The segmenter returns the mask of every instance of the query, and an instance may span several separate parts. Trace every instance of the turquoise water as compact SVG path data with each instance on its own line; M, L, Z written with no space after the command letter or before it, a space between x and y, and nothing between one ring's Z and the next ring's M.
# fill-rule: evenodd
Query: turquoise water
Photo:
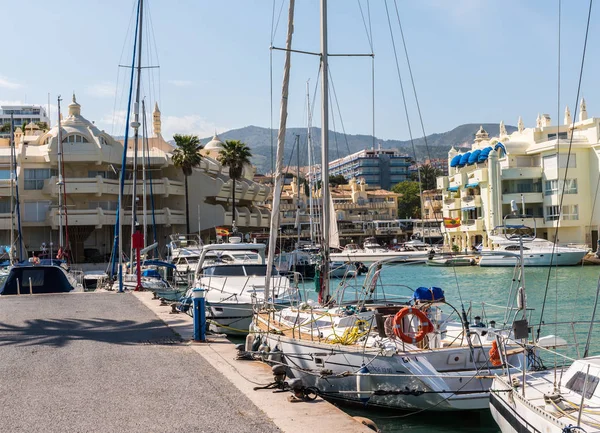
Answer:
M413 289L420 286L443 288L448 302L459 308L462 302L466 309L472 308L472 316L480 315L488 320L495 320L499 327L504 321L504 310L490 306L491 304L504 308L507 304L511 285L518 288L518 281L513 282L514 268L480 268L476 266L452 268L409 265L382 270L381 277L384 285L404 285ZM552 268L525 268L525 283L528 307L533 308L530 324L538 324L545 292L548 285L544 321L546 325L542 327L541 336L555 334L564 338L570 343L575 342L572 321L591 321L600 267L591 266ZM376 422L381 430L386 433L403 431L418 432L499 432L489 412L461 413L451 414L426 411L418 414L408 414L399 412L363 410L359 408L343 408L352 414L368 417ZM582 353L588 333L589 324L575 325L575 334ZM596 336L591 340L590 355L600 354L600 337ZM388 294L411 294L408 288L388 288ZM572 346L565 350L569 355L576 356L576 348ZM554 356L546 356L546 366L554 363ZM555 322L567 322L558 326ZM315 286L310 285L311 292Z

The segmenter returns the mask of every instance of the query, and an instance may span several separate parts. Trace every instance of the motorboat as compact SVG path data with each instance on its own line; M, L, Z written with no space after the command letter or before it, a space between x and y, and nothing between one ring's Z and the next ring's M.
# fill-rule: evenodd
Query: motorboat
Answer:
M260 346L264 352L276 353L282 363L288 366L289 375L301 379L304 386L317 388L320 395L332 400L361 403L367 406L408 410L433 409L443 411L485 409L489 403L489 391L494 375L502 372L501 367L492 365L488 357L496 335L506 333L511 330L474 326L470 328L462 321L457 309L445 301L443 290L435 287L421 287L403 296L388 296L398 292L402 285L382 276L387 270L397 266L411 266L406 263L399 264L390 260L372 264L361 293L355 301L345 301L340 291L327 306L306 302L274 312L256 313L246 345L247 350ZM512 345L508 358L513 365L519 365L523 358L522 353L518 346Z
M265 290L267 267L265 260L266 245L262 244L246 243L239 242L239 238L230 238L230 243L214 244L203 246L196 272L194 282L187 294L190 298L194 288L206 289L207 317L213 331L232 335L247 334L252 317L253 309L257 304L265 302ZM270 283L271 295L267 300L276 306L287 306L290 302L299 300L299 293L296 287L292 287L288 278L273 269ZM253 261L246 263L238 261L226 262L215 261L214 257L227 257L232 256L251 255ZM258 256L258 264L254 259Z
M579 264L583 258L588 253L587 249L559 246L547 240L539 238L534 238L523 243L523 258L525 266L566 266ZM508 239L501 235L489 235L493 246L491 249L482 249L479 262L479 266L486 267L514 266L517 264L520 247L519 241L514 239Z
M52 263L46 264L36 264L25 262L16 264L9 269L8 273L4 273L0 275L0 295L41 294L58 293L79 292L83 292L83 286L63 267Z
M303 279L314 279L316 271L316 266L314 258L314 254L312 254L308 251L303 249L297 249L287 253L282 253L275 257L274 262L277 269L280 274L287 274L289 275L300 274Z
M167 245L168 254L167 255L167 261L174 264L177 268L177 271L181 274L193 273L195 271L202 248L202 243L197 235L190 235L172 234L170 237L170 241Z
M385 259L392 258L397 260L412 261L425 261L436 252L431 246L418 240L409 241L399 247L395 250L390 250L381 246L374 238L367 238L364 243L362 249L355 244L348 244L341 252L329 254L332 261L353 262L358 262L366 264L370 264Z
M440 256L438 257L432 257L427 260L426 264L429 266L451 267L464 266L472 266L477 264L476 258L473 256Z

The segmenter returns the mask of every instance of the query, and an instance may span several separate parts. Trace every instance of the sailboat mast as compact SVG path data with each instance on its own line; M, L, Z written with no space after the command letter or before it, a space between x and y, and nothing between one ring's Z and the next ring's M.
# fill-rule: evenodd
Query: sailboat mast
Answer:
M9 254L9 260L11 264L13 264L15 255L14 252L15 245L14 232L14 195L15 177L16 178L14 170L15 170L15 166L14 161L15 157L14 142L14 120L13 115L11 112L10 129L10 168L11 190L11 225L10 236L11 240Z
M139 136L139 129L140 125L139 118L141 78L141 65L142 45L143 23L143 0L140 1L139 20L139 28L137 49L136 84L136 93L134 107L134 119L131 123L131 126L134 130L133 168L132 191L132 211L131 232L132 236L136 232L137 206L137 160ZM131 241L130 256L130 261L133 261L133 241ZM129 268L133 273L133 265ZM137 266L139 270L139 262Z
M58 181L57 185L59 190L58 193L58 208L59 230L59 248L62 249L63 247L63 195L62 184L63 186L62 160L63 154L61 124L61 99L60 94L57 98L58 114L57 149L58 171Z
M267 269L265 283L264 298L265 302L269 302L270 294L270 284L279 229L279 210L281 198L282 182L283 157L287 120L287 108L291 58L291 54L295 0L290 0L288 16L288 28L286 42L285 58L280 111L280 120L274 179L274 185L272 206L271 213L271 221L267 262Z
M309 223L311 240L311 244L314 244L313 217L313 199L312 195L313 191L312 166L312 142L311 131L312 123L310 102L309 81L308 79L306 84L307 94L307 135L308 157L308 167L307 178L309 189Z
M327 26L327 0L321 0L321 76L322 80L321 87L321 150L321 176L322 180L321 193L322 207L321 224L322 246L323 261L322 266L323 284L321 290L321 297L323 302L327 302L329 298L329 247L330 207L329 174L328 166L329 154L328 125L329 121L328 116L328 59Z
M147 208L146 185L146 155L148 144L148 139L146 131L146 117L145 100L142 100L143 133L142 142L142 172L143 180L142 178L143 220L143 233L144 249L147 245L146 239L147 235Z
M297 203L297 213L296 217L297 225L297 248L301 247L300 246L301 231L300 210L301 212L300 203L300 135L296 133L296 139L297 161L297 199L296 197Z

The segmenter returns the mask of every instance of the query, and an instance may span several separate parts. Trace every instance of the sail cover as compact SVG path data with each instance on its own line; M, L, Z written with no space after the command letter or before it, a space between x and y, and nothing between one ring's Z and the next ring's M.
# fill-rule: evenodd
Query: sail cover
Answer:
M340 248L339 236L338 223L337 225L336 213L334 209L333 202L331 193L329 196L330 215L329 234L329 248Z

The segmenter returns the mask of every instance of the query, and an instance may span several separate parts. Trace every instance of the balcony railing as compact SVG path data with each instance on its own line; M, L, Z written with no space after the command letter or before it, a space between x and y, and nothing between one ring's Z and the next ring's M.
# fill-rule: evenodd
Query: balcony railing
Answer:
M100 176L90 178L70 178L65 181L66 194L92 194L96 196L106 195L118 195L120 182L116 179L107 179ZM166 196L173 195L185 195L184 182L171 180L166 178L152 180L152 190L154 194ZM43 192L54 197L58 196L59 190L58 181L58 177L54 176L44 180ZM132 195L132 180L126 180L124 186L124 195ZM143 187L141 179L138 181L136 190L138 195L143 194ZM146 194L150 194L150 184L147 180L146 189Z

